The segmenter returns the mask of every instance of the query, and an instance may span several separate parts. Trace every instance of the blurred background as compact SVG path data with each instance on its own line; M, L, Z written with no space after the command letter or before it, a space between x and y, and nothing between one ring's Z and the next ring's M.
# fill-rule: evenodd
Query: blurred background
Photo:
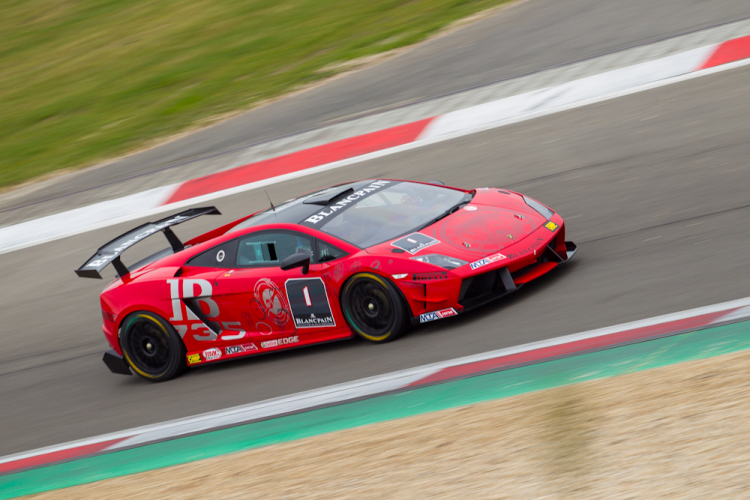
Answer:
M576 81L750 36L750 4L741 0L629 0L412 0L298 0L209 2L198 0L89 1L9 0L0 9L0 230L58 214L103 212L103 203L254 162ZM280 202L316 188L356 179L382 177L440 181L461 187L502 186L542 200L565 218L568 236L581 250L568 267L527 286L522 292L463 317L424 325L397 342L375 346L355 340L201 368L168 383L154 385L109 373L100 358L107 345L101 333L99 295L104 283L78 279L73 273L100 245L155 216L104 224L0 255L0 457L116 431L214 411L409 368L743 298L750 287L742 251L750 242L746 227L750 122L750 69L737 62L687 77L700 63L669 81L529 117L265 187L270 198ZM160 488L155 496L240 497L250 488L261 497L455 497L588 498L635 496L737 498L746 496L750 439L741 423L747 414L748 355L741 353L684 363L450 410L252 451L237 463L220 456L205 464L212 481L195 466L95 483L99 489L49 492L62 498L142 497L146 488ZM192 222L180 232L185 239L268 206L263 188L212 199L224 216ZM146 242L134 252L134 259L163 247L162 242ZM729 51L733 62L749 57L741 44ZM284 470L293 470L294 482L284 482Z

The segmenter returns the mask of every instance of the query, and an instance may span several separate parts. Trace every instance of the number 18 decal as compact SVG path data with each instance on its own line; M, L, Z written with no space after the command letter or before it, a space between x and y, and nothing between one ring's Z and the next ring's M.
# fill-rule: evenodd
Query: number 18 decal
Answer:
M301 279L290 279L286 281L285 285L290 307L296 328L319 327L331 327L336 325L331 310L324 283L321 278L303 278Z
M199 311L203 311L201 304L209 310L204 313L206 320L212 320L220 315L219 306L212 298L212 287L209 281L202 279L170 279L166 281L170 287L170 297L172 304L172 316L169 321L183 339L190 329L193 339L197 341L215 341L220 333L222 340L235 340L243 338L246 332L240 328L240 322L221 322L221 330L215 331L200 319L193 310L186 306L183 301L193 300Z

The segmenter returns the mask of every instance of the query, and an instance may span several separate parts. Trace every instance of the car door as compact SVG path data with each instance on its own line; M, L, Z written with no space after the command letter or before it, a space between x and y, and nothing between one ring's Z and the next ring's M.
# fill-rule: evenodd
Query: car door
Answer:
M192 258L182 267L178 276L167 280L172 304L172 314L169 320L184 340L188 350L197 350L212 346L218 341L244 337L245 333L240 323L236 321L231 311L221 305L227 296L231 296L231 290L226 286L220 286L217 278L226 273L228 264L232 261L232 253L236 247L236 243L231 241L212 248Z
M323 265L314 262L314 239L308 235L290 230L271 230L252 233L236 239L236 250L226 253L234 258L234 266L216 278L217 288L232 291L216 298L221 309L227 311L234 321L240 322L245 332L242 342L260 343L260 347L281 347L285 345L304 341L306 335L335 328L336 324L331 309L329 293L320 275ZM281 271L281 261L295 253L307 253L313 261L305 275L301 267ZM237 340L238 331L230 340Z

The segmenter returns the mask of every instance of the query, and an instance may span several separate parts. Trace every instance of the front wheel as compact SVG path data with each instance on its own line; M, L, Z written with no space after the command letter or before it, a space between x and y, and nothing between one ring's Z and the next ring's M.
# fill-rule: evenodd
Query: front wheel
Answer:
M122 323L120 339L120 344L125 358L128 363L139 376L152 382L160 382L168 380L182 373L186 368L186 350L182 341L172 326L162 318L154 313L141 311L128 315Z
M393 340L407 332L410 326L409 317L406 305L393 285L386 279L372 273L359 273L350 278L343 287L342 300L342 308L346 319L352 330L360 336L373 342L383 343Z

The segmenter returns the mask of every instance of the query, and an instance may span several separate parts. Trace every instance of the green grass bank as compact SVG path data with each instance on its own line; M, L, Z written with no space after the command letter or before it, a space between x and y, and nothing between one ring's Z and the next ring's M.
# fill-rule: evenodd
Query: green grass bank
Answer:
M326 67L416 43L457 20L510 0L238 0L213 1L205 0L5 0L0 23L0 190L64 168L78 168L146 146L149 142L195 126L226 113L249 108L257 103L334 74Z

